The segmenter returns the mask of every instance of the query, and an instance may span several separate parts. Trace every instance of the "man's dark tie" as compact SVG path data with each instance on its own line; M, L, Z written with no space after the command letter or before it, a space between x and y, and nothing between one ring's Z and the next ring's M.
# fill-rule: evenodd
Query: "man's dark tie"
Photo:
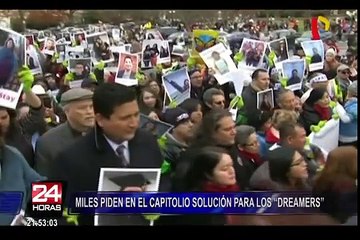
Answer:
M129 164L128 163L125 157L124 153L125 147L124 145L121 145L117 147L116 152L121 162L121 167L128 167Z

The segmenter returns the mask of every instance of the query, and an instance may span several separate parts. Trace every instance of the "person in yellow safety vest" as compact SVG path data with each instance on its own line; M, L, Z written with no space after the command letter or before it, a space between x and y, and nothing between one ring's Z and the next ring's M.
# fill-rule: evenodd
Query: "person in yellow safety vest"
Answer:
M349 79L350 73L350 67L344 64L341 64L337 69L337 76L329 81L330 87L332 91L333 95L334 96L329 95L332 99L336 99L339 103L343 103L346 95L348 86L352 83Z

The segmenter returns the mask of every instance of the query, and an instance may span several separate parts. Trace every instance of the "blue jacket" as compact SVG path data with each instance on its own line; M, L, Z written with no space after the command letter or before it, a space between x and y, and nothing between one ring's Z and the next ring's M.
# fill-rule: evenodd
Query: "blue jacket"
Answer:
M257 138L259 142L260 146L260 156L263 158L265 158L264 160L266 160L266 155L268 151L269 147L267 143L266 144L265 133L261 132L257 132Z
M13 191L22 192L24 197L22 204L22 209L25 210L27 204L31 197L31 183L37 181L46 180L32 169L27 162L21 153L16 149L7 145L5 145L2 150L0 162L1 165L0 192ZM0 212L0 225L10 225L15 216L14 215L2 214Z
M340 121L340 141L343 142L352 142L357 141L357 115L358 117L357 108L357 98L351 98L345 103L344 108L347 114L350 118L350 122L346 123Z

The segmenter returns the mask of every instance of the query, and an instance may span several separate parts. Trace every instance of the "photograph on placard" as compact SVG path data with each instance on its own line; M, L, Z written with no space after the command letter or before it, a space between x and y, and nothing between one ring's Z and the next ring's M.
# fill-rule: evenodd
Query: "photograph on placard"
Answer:
M0 95L2 96L0 99L0 106L12 109L15 109L21 93L22 89L22 84L20 83L17 75L19 70L22 66L26 64L26 38L22 35L9 29L3 28L0 27Z
M89 79L89 75L91 71L92 62L90 58L84 58L82 59L69 59L69 61L68 68L69 72L75 73L74 76L74 80L69 82L69 86L70 88L74 88L81 87L82 82Z
M136 75L138 67L138 56L134 54L124 53L124 52L119 54L119 61L115 82L123 85L130 86L137 85L138 83L137 78L136 80Z
M266 90L258 92L257 93L257 109L261 110L262 111L269 111L274 108L274 102L273 89L271 88Z
M146 30L145 37L146 40L164 40L161 33L158 30L154 29L148 29L150 30Z
M141 68L151 68L155 66L160 63L168 63L172 60L170 58L169 45L167 41L155 40L144 40L142 44L142 55Z
M173 128L173 126L165 122L159 121L160 120L155 120L143 114L140 114L140 128L145 130L151 133L157 138L161 137L163 135L169 131Z
M86 55L89 55L85 53L87 53L87 51L84 47L80 46L73 47L67 46L65 46L65 59L67 60L73 58L73 59L86 58L91 57Z
M220 85L222 85L230 81L232 80L226 76L228 76L230 72L236 71L237 69L235 64L228 53L227 48L226 50L225 46L221 43L218 44L205 50L200 53L201 58L203 59L209 69L212 69L215 73L214 75Z
M55 54L56 50L56 43L55 39L47 37L45 39L45 43L42 49L42 52L45 54L52 56Z
M72 36L71 38L71 33L67 32L63 32L62 35L63 39L64 37L67 44L71 44L71 40Z
M238 63L238 67L244 69L255 69L261 66L263 62L263 59L265 54L266 44L265 42L251 39L244 38L239 52L243 54L243 59Z
M132 45L130 44L124 44L125 50L125 52L131 53L132 51Z
M90 49L92 58L94 65L98 64L101 60L105 63L114 61L114 57L110 49L110 41L107 32L100 32L102 33L97 33L89 35L86 35L86 38L88 49Z
M293 90L293 91L301 89L306 67L304 59L297 59L295 60L289 60L282 62L283 76L284 78L288 79L287 81L286 88Z
M186 68L182 68L182 69L172 72L169 73L163 76L163 85L165 89L172 102L173 101L174 101L178 104L182 103L186 99L190 98L190 89L191 91L190 79Z
M119 63L119 59L120 53L131 53L127 51L126 50L125 44L120 46L111 46L110 49L113 55L114 59L112 62L110 62L106 63L105 69L108 71L116 74L118 69Z
M26 46L33 45L34 45L35 40L34 39L34 35L30 34L31 35L25 35L26 41Z
M56 40L56 45L61 44L67 44L66 41L66 39L65 38L61 38Z
M39 31L37 35L37 41L44 41L46 36L45 37L44 31Z
M85 40L86 33L82 31L80 32L78 32L71 35L71 40L75 45L76 46L81 46L85 47L87 46L86 39Z
M306 56L311 58L310 59L309 70L312 71L323 69L324 63L324 46L322 40L311 40L309 41L305 41L301 42L301 45L303 49Z
M287 40L286 38L282 38L269 42L269 47L271 52L272 51L275 53L276 57L274 60L276 62L280 62L289 59L288 47Z
M66 58L66 48L67 44L65 43L61 44L57 43L56 46L56 51L58 55L57 63L61 63L65 61L66 60L65 56Z
M34 75L37 74L41 74L42 72L42 70L38 54L35 47L33 47L33 45L30 45L31 47L28 48L26 52L26 64Z
M91 63L91 59L89 58L79 58L75 59L71 58L69 61L68 68L69 72L76 72L78 69L80 72L80 68L77 69L77 66L82 65L83 67L83 71L87 72L91 72L91 68L92 64Z
M98 184L98 192L110 192L129 191L126 189L133 188L139 188L146 192L156 192L159 190L161 171L160 169L150 168L140 169L142 168L101 168L100 173ZM94 220L94 226L110 226L133 225L138 225L151 226L154 224L153 220L150 221L144 218L142 214L133 215L128 214L118 215L102 215L96 214Z
M116 28L113 28L112 31L112 37L114 41L120 41L120 36L121 38L120 33L120 29Z

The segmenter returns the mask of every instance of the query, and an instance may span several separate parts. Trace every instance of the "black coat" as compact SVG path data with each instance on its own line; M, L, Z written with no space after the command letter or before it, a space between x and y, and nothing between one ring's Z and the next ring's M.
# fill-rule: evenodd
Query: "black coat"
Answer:
M66 198L69 199L71 193L83 191L97 191L100 172L100 169L105 167L114 168L120 168L120 161L113 150L104 137L100 129L96 128L86 135L77 140L58 155L54 162L56 171L51 174L51 179L63 180L67 182ZM128 142L130 157L130 164L129 168L160 168L163 160L159 147L154 136L143 130L139 129L136 133L133 139ZM85 215L87 216L79 216L79 225L94 225L94 220L93 216Z
M310 106L305 103L303 106L303 111L300 115L299 119L299 123L301 123L305 129L308 136L311 132L310 128L311 126L312 125L317 125L321 120L320 114L316 112L314 108Z

